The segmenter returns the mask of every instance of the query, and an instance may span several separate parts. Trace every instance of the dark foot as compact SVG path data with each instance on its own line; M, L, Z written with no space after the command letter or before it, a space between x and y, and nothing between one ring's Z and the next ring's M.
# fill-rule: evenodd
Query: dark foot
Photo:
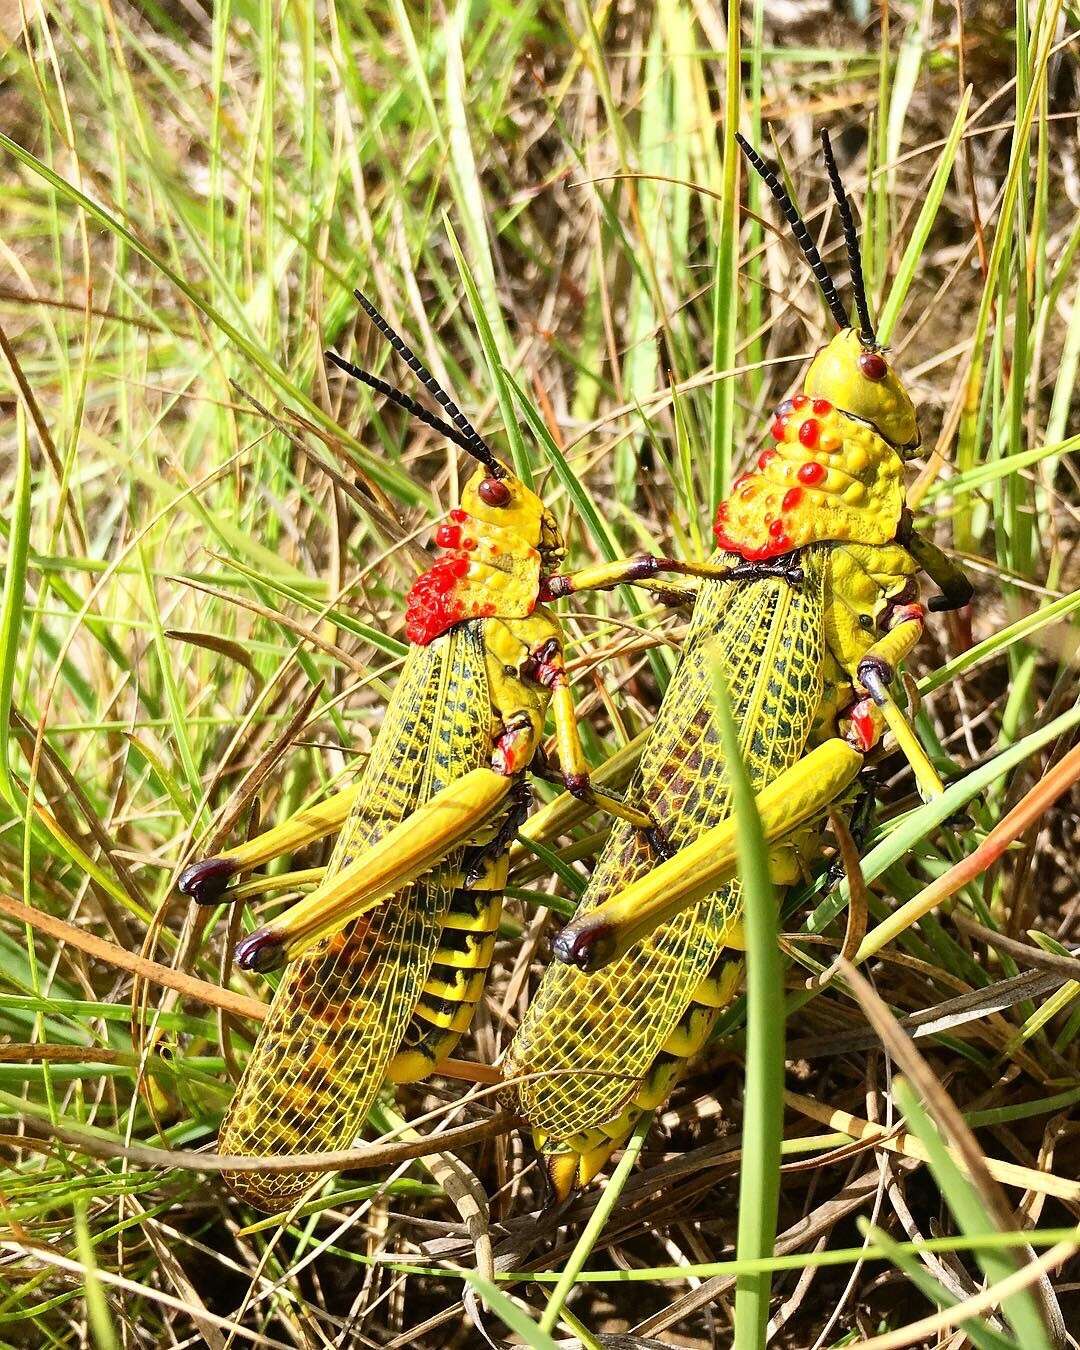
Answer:
M851 807L848 820L848 829L857 852L862 855L874 822L878 793L881 786L881 776L876 766L865 766L858 774L859 791ZM825 876L830 888L847 879L842 860L838 854L827 866Z
M274 970L284 964L284 954L280 938L268 928L259 928L238 942L234 950L234 960L239 969L260 973Z
M466 853L462 866L465 888L471 888L482 878L484 862L499 857L510 848L529 813L532 801L532 790L527 780L521 776L510 790L506 815L495 836L489 843L470 850Z
M888 689L895 678L895 672L890 664L879 657L867 657L860 661L857 667L857 679L878 707L884 705L888 699Z
M974 593L974 588L971 582L965 577L961 581L954 584L943 584L941 593L931 596L927 602L927 607L930 612L939 613L953 611L963 608L971 603Z
M849 826L849 830L857 851L861 854L871 831L875 815L876 801L876 783L872 786L864 785L852 808Z
M838 856L830 861L825 870L826 889L830 891L841 884L846 878L846 871L842 859Z
M179 877L177 887L181 893L190 897L201 905L214 905L222 898L228 883L238 871L236 864L227 859L218 857L195 862L184 868Z
M661 861L667 861L675 855L677 848L673 845L667 832L662 826L652 825L642 831L650 846L657 855Z

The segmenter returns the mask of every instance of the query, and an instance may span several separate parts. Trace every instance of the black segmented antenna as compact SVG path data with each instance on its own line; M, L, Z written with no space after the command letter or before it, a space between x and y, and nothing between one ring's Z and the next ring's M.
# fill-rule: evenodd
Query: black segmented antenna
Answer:
M786 189L780 181L776 173L740 133L735 133L735 139L753 167L763 180L783 212L820 288L822 294L838 326L843 329L852 327L846 308L838 293L834 282L807 230L805 223Z
M496 458L494 452L433 375L378 310L360 290L356 288L354 295L374 325L437 402L443 408L460 435L451 439L486 466L495 478L505 477L506 471Z
M860 322L860 339L865 346L872 347L878 345L866 295L859 238L850 203L835 160L828 131L822 127L820 134L823 154L830 183L837 205L841 221L848 255L851 283L855 306Z
M324 358L341 371L357 379L379 393L429 427L438 432L470 454L476 454L475 444L466 436L402 391L363 368L342 358L332 351L325 351Z

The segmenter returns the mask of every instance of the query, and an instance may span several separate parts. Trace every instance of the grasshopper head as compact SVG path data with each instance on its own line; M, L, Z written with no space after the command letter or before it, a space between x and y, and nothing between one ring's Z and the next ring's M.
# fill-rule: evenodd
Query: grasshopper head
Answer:
M492 456L480 457L482 466L467 483L461 495L461 503L435 531L434 543L445 552L414 583L407 598L406 634L412 642L425 646L457 623L470 619L523 617L531 614L538 600L542 572L553 565L564 549L556 523L537 496Z
M804 388L809 397L827 400L843 413L869 424L906 460L918 450L920 440L916 412L910 397L883 351L875 346L865 344L856 329L848 328L838 333L817 353L806 374Z
M367 385L469 454L480 466L462 493L461 503L436 530L434 543L446 552L414 582L408 597L406 632L411 642L426 645L460 622L479 618L528 616L539 601L541 573L553 570L566 552L558 524L537 496L500 462L489 445L403 339L360 291L354 293L368 317L447 414L448 421L378 376L328 351L325 356L333 365Z
M566 551L559 524L537 495L500 463L497 476L486 463L470 478L461 495L461 508L477 525L478 531L488 526L496 538L503 531L507 532L507 547L517 546L523 549L535 549L540 554L543 570L547 571L561 560Z
M804 389L809 398L825 400L842 413L870 425L903 458L909 458L919 447L919 434L914 406L878 343L865 290L858 232L826 131L822 130L821 139L826 168L843 229L850 267L852 293L859 323L854 328L846 307L798 211L775 172L740 135L735 138L782 208L840 331L817 355L807 373Z
M737 141L782 208L840 331L820 350L808 369L803 389L781 404L770 429L775 445L760 452L755 466L735 480L732 492L719 505L713 530L719 548L749 560L765 560L817 542L846 541L880 545L895 538L903 517L902 461L913 456L920 442L913 402L891 367L876 336L863 283L858 234L825 131L821 133L825 161L845 235L858 327L853 326L847 309L790 196L768 164L739 136Z

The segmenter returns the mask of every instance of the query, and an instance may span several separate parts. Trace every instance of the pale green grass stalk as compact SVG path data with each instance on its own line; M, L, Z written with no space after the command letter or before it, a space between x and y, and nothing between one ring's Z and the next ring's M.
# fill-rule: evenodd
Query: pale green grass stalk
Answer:
M743 1114L743 1152L740 1172L737 1260L752 1260L773 1255L780 1187L780 1163L783 1132L783 1105L785 1026L783 1001L776 996L783 985L783 963L780 955L777 898L769 873L768 851L742 754L739 731L733 720L727 691L717 679L714 694L727 765L733 812L737 821L738 873L742 888L746 942L746 1065ZM771 1284L768 1273L743 1275L736 1281L734 1350L763 1350L766 1340Z
M546 1305L539 1324L541 1332L549 1335L556 1329L564 1305L580 1272L584 1267L614 1210L625 1185L636 1162L652 1121L652 1112L643 1115L636 1124L620 1159L604 1189Z

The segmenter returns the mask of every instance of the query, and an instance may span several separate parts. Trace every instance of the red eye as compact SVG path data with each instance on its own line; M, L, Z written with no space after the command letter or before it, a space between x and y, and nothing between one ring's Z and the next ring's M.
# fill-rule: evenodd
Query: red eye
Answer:
M864 351L859 355L859 366L862 373L867 379L877 382L884 380L888 373L888 366L884 358L876 352Z
M481 482L477 490L480 498L484 503L492 507L499 508L507 506L511 499L511 493L506 484L494 477L488 477Z

